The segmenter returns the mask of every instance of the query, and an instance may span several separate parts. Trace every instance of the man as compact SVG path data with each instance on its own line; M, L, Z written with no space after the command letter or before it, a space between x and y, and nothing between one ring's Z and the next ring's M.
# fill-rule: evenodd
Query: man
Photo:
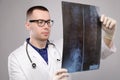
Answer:
M28 10L26 16L27 17L25 27L26 25L27 30L29 30L30 36L30 38L26 39L25 43L20 47L14 51L9 55L8 61L9 79L12 80L67 80L67 79L69 76L66 69L61 69L61 55L57 49L56 49L55 45L51 43L48 41L53 21L51 20L50 15L48 9L42 6L34 6L29 9ZM105 32L104 41L105 45L109 48L106 49L104 46L103 50L103 53L100 53L105 57L115 52L113 44L113 36L115 31L116 21L110 18L103 15L101 17L101 21L103 24L103 28Z

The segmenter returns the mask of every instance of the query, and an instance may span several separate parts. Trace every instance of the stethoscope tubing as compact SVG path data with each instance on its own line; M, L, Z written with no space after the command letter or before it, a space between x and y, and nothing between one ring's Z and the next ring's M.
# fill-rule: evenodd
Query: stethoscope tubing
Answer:
M26 44L26 53L30 62L31 62L33 70L34 68L35 70L37 66L36 63L34 63L31 59L29 55L28 48L28 41ZM49 45L53 45L57 51L58 51L53 43L50 43L48 39L47 44ZM59 59L57 59L57 61L62 61ZM60 53L59 52L59 54L60 54Z
M33 63L29 55L28 50L28 43L26 43L26 52L29 59L32 64L32 68L35 69L36 67L36 63Z

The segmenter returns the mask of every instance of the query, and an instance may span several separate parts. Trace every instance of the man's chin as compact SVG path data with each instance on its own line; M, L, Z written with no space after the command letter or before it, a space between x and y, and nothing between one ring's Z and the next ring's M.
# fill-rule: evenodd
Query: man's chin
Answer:
M50 38L42 38L41 41L46 41Z

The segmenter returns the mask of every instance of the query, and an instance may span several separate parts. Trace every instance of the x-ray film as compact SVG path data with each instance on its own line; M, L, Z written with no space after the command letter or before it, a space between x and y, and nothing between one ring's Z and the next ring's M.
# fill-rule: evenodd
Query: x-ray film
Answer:
M98 12L99 8L95 6L91 5L80 4L76 3L66 2L62 2L62 6L63 22L63 55L62 60L63 58L62 64L62 68L64 68L68 69L68 72L74 72L83 71L94 70L99 69L100 63L101 39L101 24L99 20L99 16Z

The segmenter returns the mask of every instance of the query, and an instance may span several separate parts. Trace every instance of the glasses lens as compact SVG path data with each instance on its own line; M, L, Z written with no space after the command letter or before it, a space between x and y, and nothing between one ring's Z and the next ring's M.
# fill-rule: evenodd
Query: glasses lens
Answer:
M45 25L45 21L41 20L38 20L38 25L41 27Z
M38 24L41 28L42 27L47 23L47 24L50 28L53 24L53 20L49 20L45 21L46 20L40 20Z

